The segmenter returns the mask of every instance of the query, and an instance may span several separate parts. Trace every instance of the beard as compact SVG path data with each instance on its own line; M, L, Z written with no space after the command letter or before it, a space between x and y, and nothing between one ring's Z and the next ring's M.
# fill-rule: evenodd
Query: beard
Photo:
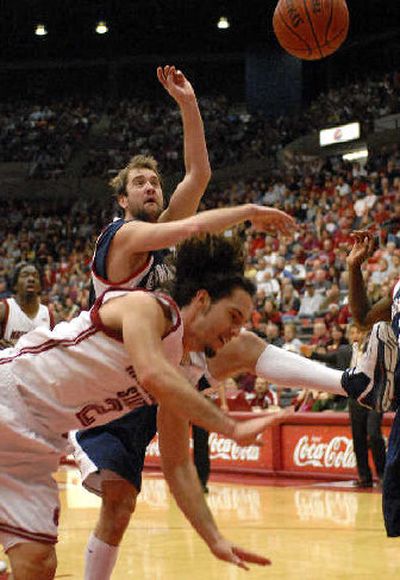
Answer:
M147 211L144 208L136 210L137 211L132 212L133 217L138 220L150 223L156 222L160 216L162 212L162 208L158 207L156 211Z

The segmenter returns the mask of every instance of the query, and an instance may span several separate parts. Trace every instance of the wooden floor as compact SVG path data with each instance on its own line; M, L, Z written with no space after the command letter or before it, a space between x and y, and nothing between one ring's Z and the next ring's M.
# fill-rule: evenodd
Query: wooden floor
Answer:
M246 484L211 483L207 499L223 533L234 541L271 558L273 566L261 569L254 566L250 574L216 560L186 522L174 504L163 480L154 474L146 475L136 514L126 534L113 579L168 580L197 580L284 579L303 580L400 578L400 539L389 539L385 536L381 515L381 496L379 492L355 492L346 484L291 483L287 486L255 486ZM87 538L94 525L98 514L99 500L81 488L76 470L68 468L58 474L63 508L58 549L59 566L56 578L83 579L83 553Z

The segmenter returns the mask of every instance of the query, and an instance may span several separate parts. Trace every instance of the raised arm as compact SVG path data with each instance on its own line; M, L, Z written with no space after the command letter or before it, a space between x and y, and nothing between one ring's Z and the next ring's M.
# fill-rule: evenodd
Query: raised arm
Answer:
M168 207L161 216L159 221L168 221L180 219L190 216L196 213L201 199L205 191L211 176L211 171L208 156L203 124L195 93L191 84L181 71L177 71L174 66L157 67L158 79L165 89L177 103L180 109L183 127L185 176L178 185L170 200Z
M167 482L179 507L194 528L205 542L211 551L217 558L234 564L244 569L248 569L246 562L264 565L271 563L268 559L252 553L232 544L222 536L208 507L201 488L198 477L189 453L189 424L170 409L166 409L161 405L158 412L158 429L162 468Z
M357 231L352 234L354 241L353 246L348 256L347 261L349 276L349 305L354 322L360 329L369 330L375 322L382 320L390 321L391 317L391 305L392 301L391 296L384 297L376 303L371 305L367 294L361 267L365 260L373 254L374 250L374 241L373 234L368 231Z
M239 206L217 209L201 212L193 216L180 220L163 223L153 223L134 221L128 223L120 230L118 240L118 247L122 255L128 256L134 253L138 253L170 247L194 235L199 235L207 233L216 234L226 229L248 220L253 222L254 227L261 230L274 230L285 235L291 233L295 228L295 221L287 214L279 210L251 204L247 204Z

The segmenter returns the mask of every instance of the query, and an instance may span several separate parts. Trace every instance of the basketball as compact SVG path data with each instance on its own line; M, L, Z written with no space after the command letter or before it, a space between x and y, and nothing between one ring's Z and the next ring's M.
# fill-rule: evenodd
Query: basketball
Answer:
M333 53L339 48L346 38L349 26L349 13L345 0L279 0L273 15L273 26L275 34L281 46L290 54L304 60L317 60L325 57Z

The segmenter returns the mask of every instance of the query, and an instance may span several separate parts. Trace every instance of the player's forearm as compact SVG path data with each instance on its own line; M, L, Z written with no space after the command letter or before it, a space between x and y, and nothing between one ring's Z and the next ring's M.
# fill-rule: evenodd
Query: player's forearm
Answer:
M371 305L367 295L365 284L361 269L358 265L354 265L348 268L348 278L349 290L348 297L350 310L355 324L362 328L365 326L368 313L370 311Z
M194 95L192 99L183 103L180 107L182 117L184 141L184 149L185 175L183 180L177 187L171 198L168 206L159 221L170 221L184 218L195 214L198 210L199 204L206 189L211 176L211 171L204 131L203 123L198 105Z
M183 464L177 465L164 461L161 454L162 469L168 484L178 506L192 526L207 544L209 546L215 543L221 536L211 512L206 503L194 465L190 459Z
M193 423L209 431L217 432L231 437L235 428L235 421L223 412L198 392L172 367L166 365L159 368L152 373L148 371L147 376L139 379L144 388L151 393L166 410L170 410L185 420Z
M124 231L126 238L126 248L121 250L128 252L130 247L136 253L161 249L175 245L182 241L195 235L199 235L208 233L213 234L218 234L222 232L226 229L253 218L256 214L258 206L250 204L239 206L205 211L197 214L191 217L175 221L151 224L132 222L124 227Z

